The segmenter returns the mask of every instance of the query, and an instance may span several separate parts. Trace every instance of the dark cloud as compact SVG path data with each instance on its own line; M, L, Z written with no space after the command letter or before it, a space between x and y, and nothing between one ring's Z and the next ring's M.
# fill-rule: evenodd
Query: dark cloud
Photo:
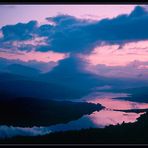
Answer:
M132 17L140 17L145 15L146 13L146 8L140 6L136 6L138 7L135 7L134 12L133 10L129 16Z
M145 26L148 26L148 12L142 7L138 6L128 15L120 15L115 18L111 19L104 19L100 21L96 22L92 22L76 19L75 17L67 16L64 15L58 16L52 19L56 24L55 28L54 26L54 31L52 37L51 35L52 40L50 44L50 49L59 52L70 52L74 53L83 52L83 53L87 52L91 52L92 49L96 46L103 42L105 42L109 44L115 44L113 43L123 44L126 42L148 39L148 28Z
M3 27L2 26L2 30L1 28L4 37L2 38L6 41L17 40L24 40L31 39L33 36L33 34L37 28L37 21L31 21L26 24L24 23L19 23L15 25L7 25Z
M144 7L138 6L128 15L120 15L112 19L103 19L100 21L92 21L80 19L67 15L61 15L54 17L47 18L48 22L53 22L54 25L48 24L37 26L37 21L31 21L26 24L19 23L15 25L10 25L2 27L2 32L4 36L4 41L25 40L31 39L34 35L39 36L44 36L49 38L46 41L48 45L40 45L35 48L38 52L39 51L45 52L51 50L57 52L67 52L75 54L76 53L90 53L94 47L98 46L102 43L108 44L112 44L116 43L121 45L127 42L134 41L143 40L148 39L148 11ZM33 48L26 45L18 49L25 50Z
M41 26L40 26L37 31L37 34L40 36L50 36L52 32L53 26L48 24L47 26L46 24Z
M50 49L55 51L58 52L70 52L74 53L83 52L90 48L90 44L92 47L93 41L93 35L90 31L92 30L86 29L90 26L94 24L93 23L85 20L78 19L74 17L66 15L61 15L52 19L52 21L54 21L56 25L54 28L54 33L53 31L52 39L50 43Z
M85 62L84 63L83 59L78 58L75 56L71 56L65 59L63 59L59 61L59 65L53 69L50 73L50 74L54 75L52 76L58 75L59 79L61 77L63 77L62 73L67 75L68 76L73 76L80 72L81 71L80 67L84 66Z
M59 64L55 67L49 72L44 75L43 76L44 79L50 81L50 82L60 84L69 88L73 89L77 89L78 91L79 92L84 95L88 94L91 90L93 88L97 86L107 85L105 84L109 83L105 81L107 80L100 76L101 77L96 76L96 75L82 69L82 67L86 67L84 66L88 64L88 63L82 59L77 57L76 55L71 55L71 56L65 59L59 61Z
M47 45L42 45L44 46L40 46L36 47L36 51L47 52L50 50L49 46Z
M74 16L66 15L63 14L59 15L55 17L49 17L45 19L49 21L49 22L53 22L56 26L56 27L61 28L65 28L69 26L73 26L74 24L78 24L82 22L83 22L83 20L75 18Z

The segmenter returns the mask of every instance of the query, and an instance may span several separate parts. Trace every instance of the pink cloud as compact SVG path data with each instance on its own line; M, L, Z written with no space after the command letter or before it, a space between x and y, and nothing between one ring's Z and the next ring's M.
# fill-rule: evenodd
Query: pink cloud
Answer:
M17 53L13 53L5 52L1 51L3 52L0 52L0 57L8 59L18 59L22 61L27 62L31 60L34 60L42 62L49 62L51 61L56 62L67 57L68 55L69 54L58 53L50 51L46 52L32 51L26 53L25 51L18 51Z
M125 66L106 66L105 64L91 65L88 64L84 69L87 71L92 72L90 73L95 73L96 75L100 75L108 77L112 77L125 78L130 78L147 79L148 77L148 62L134 61Z
M87 59L90 63L90 64L95 65L100 64L104 64L108 66L124 66L136 60L141 61L148 61L148 40L144 41L142 41L127 43L123 46L120 47L120 45L103 45L95 48L92 54L88 55L83 58Z
M85 70L98 75L102 75L108 77L120 77L144 79L147 79L148 77L148 40L145 41L131 42L121 46L116 44L114 45L102 45L98 47L95 48L92 53L88 55L83 55L81 54L77 55L81 58L86 60L88 64L84 67Z
M3 34L1 30L0 33L0 38L3 38Z

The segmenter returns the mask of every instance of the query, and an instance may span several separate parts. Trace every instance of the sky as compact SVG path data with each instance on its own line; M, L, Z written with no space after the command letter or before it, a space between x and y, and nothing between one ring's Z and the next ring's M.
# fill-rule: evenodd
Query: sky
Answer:
M52 62L59 62L60 60L64 60L71 57L83 61L85 66L80 68L84 70L99 75L110 77L123 77L148 79L148 28L147 30L148 22L148 13L147 6L143 5L138 6L136 5L1 5L0 12L0 57L11 61L15 60L19 60L24 63L33 60L37 63L42 62L46 64Z
M74 16L81 18L92 19L99 20L103 18L107 17L111 18L123 13L127 14L129 13L134 9L135 5L1 5L0 8L0 20L2 20L0 23L0 25L1 27L8 24L15 24L19 22L21 22L25 23L33 19L34 20L38 20L40 24L47 23L46 18L49 17L55 16L61 14L66 14Z

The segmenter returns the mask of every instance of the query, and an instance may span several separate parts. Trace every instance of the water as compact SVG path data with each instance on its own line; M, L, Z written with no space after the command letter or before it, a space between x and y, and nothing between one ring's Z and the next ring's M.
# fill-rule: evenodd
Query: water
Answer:
M81 99L84 101L94 103L99 103L105 107L105 108L99 111L96 111L89 115L85 115L77 120L68 122L69 123L63 124L59 124L47 127L29 127L31 128L25 127L27 128L9 126L9 127L4 125L0 127L0 137L11 137L19 135L32 136L40 135L44 135L52 132L59 131L77 130L91 128L104 128L105 126L112 125L121 124L124 122L126 123L133 122L137 121L137 117L138 118L145 112L140 113L136 113L132 112L128 113L121 111L114 111L114 109L120 110L135 109L147 109L148 107L148 103L143 103L133 102L125 100L113 99L111 98L120 97L124 97L128 96L128 94L122 93L97 93L95 92Z
M66 124L60 124L52 126L49 128L53 131L58 131L77 130L89 128L103 128L106 126L111 125L122 124L123 122L127 123L132 122L130 123L137 121L137 117L138 118L145 112L140 113L136 113L132 112L128 113L120 111L115 111L113 110L118 110L137 109L144 109L148 108L148 103L143 103L133 102L125 100L113 99L111 98L120 97L126 97L130 94L120 93L109 93L99 92L95 92L81 99L84 101L94 103L96 104L99 103L105 107L105 109L101 109L103 110L93 112L91 115L85 115L79 119L74 121L72 121Z

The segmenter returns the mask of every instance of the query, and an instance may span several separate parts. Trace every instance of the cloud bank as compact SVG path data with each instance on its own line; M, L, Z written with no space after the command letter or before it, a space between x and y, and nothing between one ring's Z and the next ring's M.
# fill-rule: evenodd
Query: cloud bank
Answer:
M100 21L94 21L79 19L73 16L65 15L59 15L55 17L50 17L46 19L55 24L55 25L46 24L39 26L37 21L31 21L27 23L19 23L15 25L7 25L1 28L3 36L1 40L1 45L3 42L3 48L6 42L12 45L12 42L17 40L18 41L32 40L33 38L40 37L46 37L46 45L41 45L34 50L39 51L43 52L51 50L57 52L83 53L87 52L91 52L94 47L100 45L101 43L112 44L116 43L121 44L132 41L143 40L148 39L148 28L147 30L148 22L148 12L145 7L138 6L128 15L126 14L120 15L114 18L110 19L107 18ZM28 47L23 50L29 50ZM22 50L20 47L18 49Z

